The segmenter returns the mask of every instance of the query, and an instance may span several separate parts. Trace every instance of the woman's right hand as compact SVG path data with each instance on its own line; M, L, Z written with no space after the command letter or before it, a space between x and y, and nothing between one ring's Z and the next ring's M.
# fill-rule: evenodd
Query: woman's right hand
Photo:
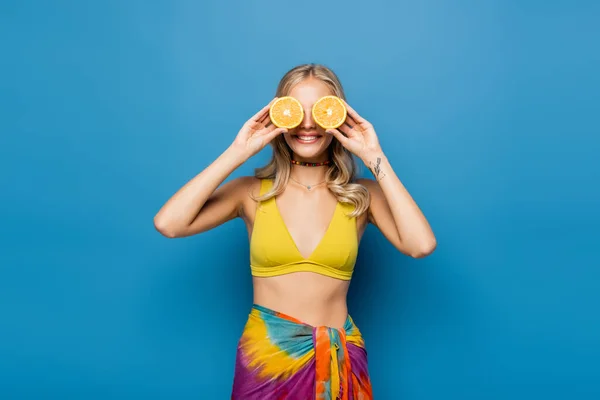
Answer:
M278 98L275 98L267 105L246 122L238 133L232 145L233 148L247 159L258 153L261 150L276 137L282 133L287 132L287 128L278 128L272 124L269 114L270 105Z

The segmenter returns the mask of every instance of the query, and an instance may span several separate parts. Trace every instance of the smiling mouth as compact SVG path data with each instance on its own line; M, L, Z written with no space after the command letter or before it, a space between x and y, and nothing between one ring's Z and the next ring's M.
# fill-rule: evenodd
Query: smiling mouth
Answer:
M294 140L295 140L300 143L305 144L311 144L317 142L322 136L323 135L313 134L305 135L301 134L299 134L294 136Z

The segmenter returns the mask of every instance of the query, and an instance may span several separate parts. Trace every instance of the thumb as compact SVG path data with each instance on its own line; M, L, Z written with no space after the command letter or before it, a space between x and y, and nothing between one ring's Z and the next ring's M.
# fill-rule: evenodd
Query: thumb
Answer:
M266 133L264 137L265 141L265 143L268 143L272 141L273 139L281 134L286 133L288 130L285 128L279 128L275 129L270 132Z
M341 144L345 147L347 147L349 140L346 136L341 133L338 129L327 129L326 132L333 135L337 140L341 142Z

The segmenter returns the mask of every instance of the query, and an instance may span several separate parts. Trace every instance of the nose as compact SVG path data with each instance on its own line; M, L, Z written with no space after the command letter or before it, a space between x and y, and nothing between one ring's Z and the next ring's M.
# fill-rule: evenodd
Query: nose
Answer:
M312 131L316 129L316 124L313 119L312 116L312 108L306 109L305 107L304 112L304 117L299 127L303 130Z

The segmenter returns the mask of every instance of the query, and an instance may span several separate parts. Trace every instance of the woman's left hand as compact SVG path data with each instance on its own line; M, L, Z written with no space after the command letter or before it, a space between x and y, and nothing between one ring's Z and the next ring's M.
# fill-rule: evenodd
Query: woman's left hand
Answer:
M351 107L343 100L347 110L347 117L343 125L336 129L329 129L325 132L332 134L343 146L362 160L368 165L373 155L381 154L382 152L378 139L372 124L363 118Z

